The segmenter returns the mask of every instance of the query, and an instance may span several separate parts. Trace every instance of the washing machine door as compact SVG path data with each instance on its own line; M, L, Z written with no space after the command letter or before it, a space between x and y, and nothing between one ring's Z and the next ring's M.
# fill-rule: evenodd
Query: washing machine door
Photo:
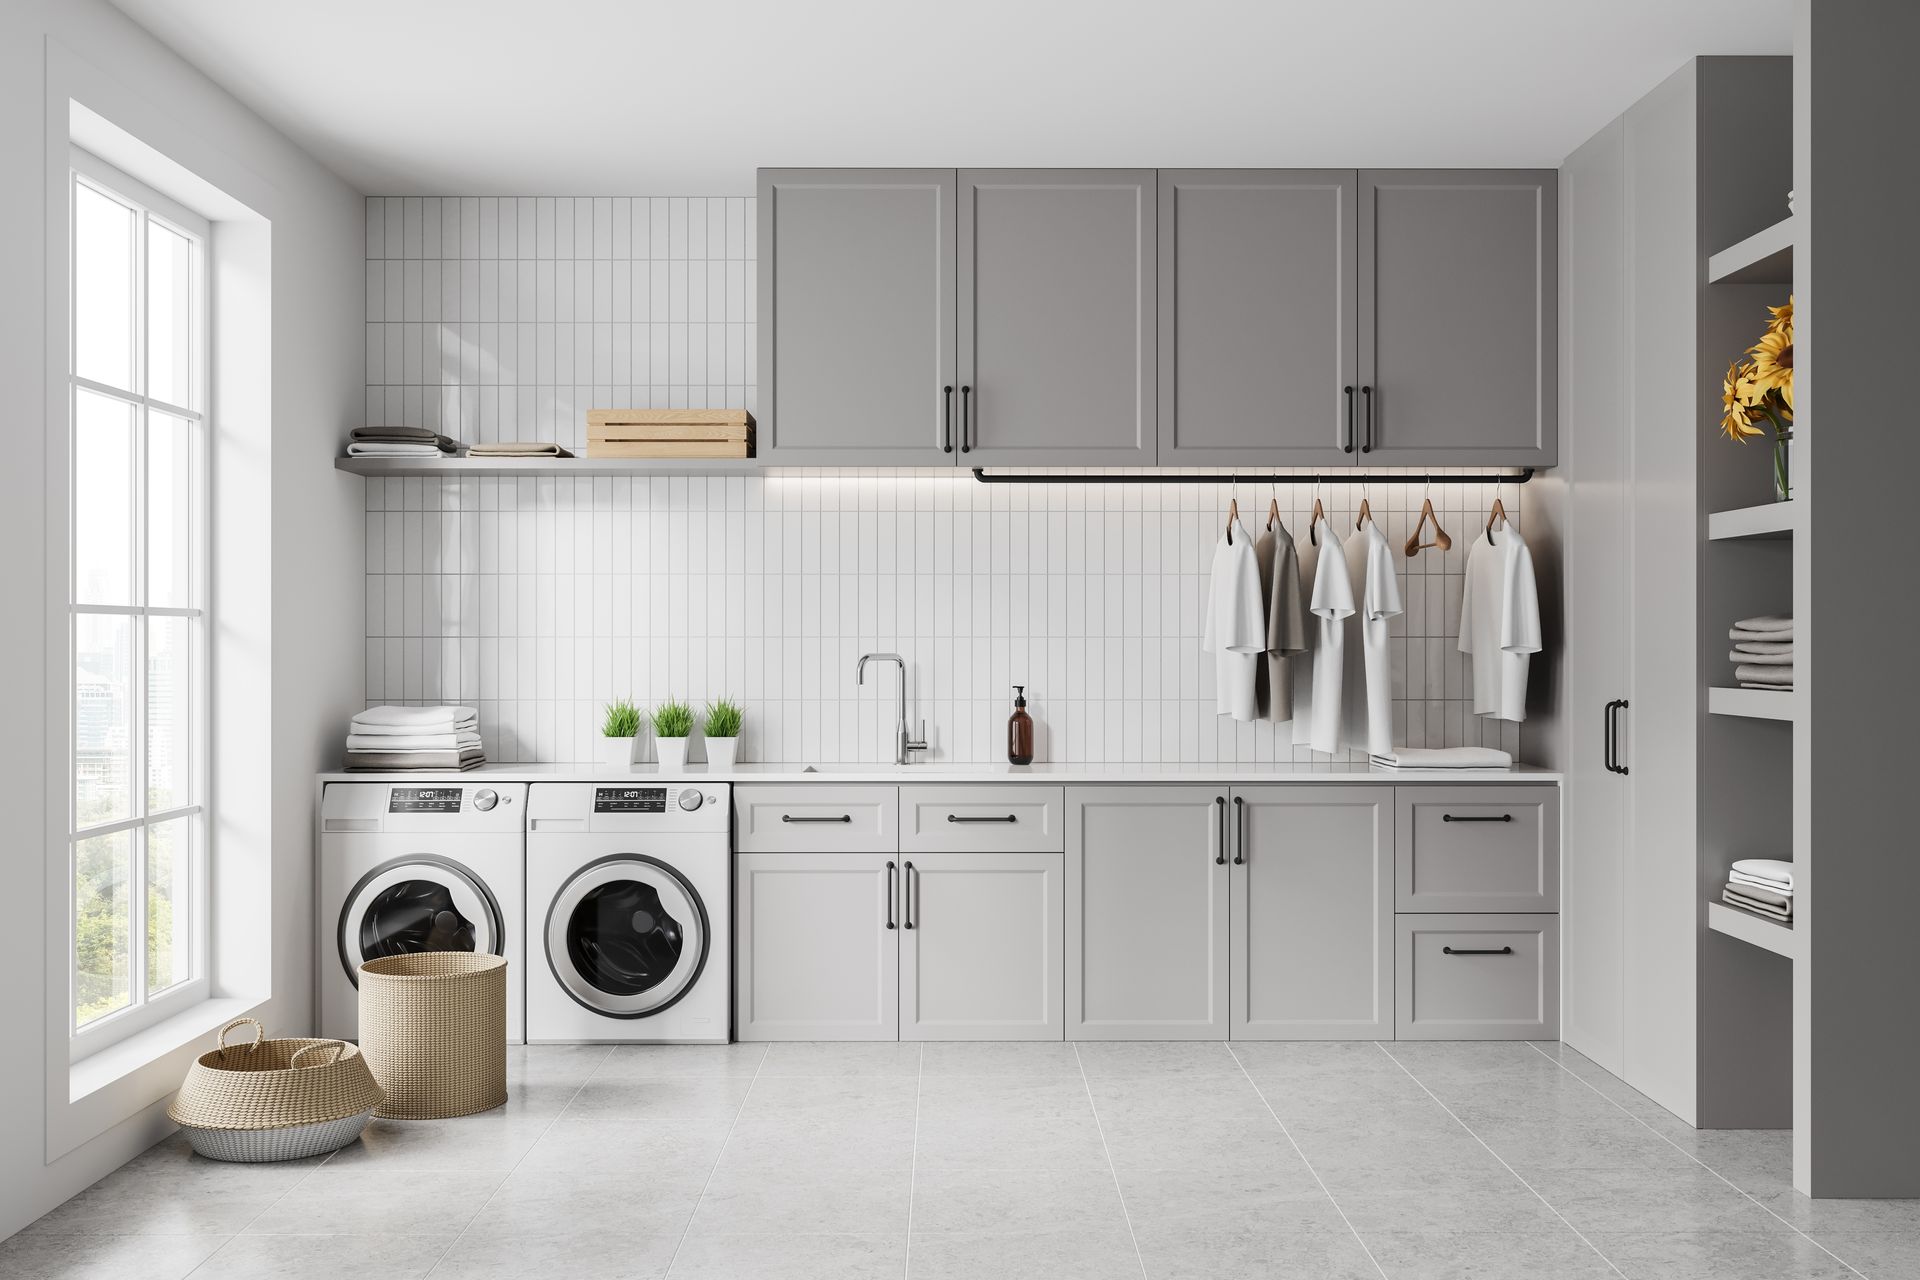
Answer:
M431 854L413 854L387 861L363 876L347 896L340 915L338 930L339 957L347 974L357 987L358 966L364 961L392 955L433 951L464 951L504 955L504 921L495 896L479 877L457 861Z
M704 966L711 938L706 910L697 890L669 864L643 854L616 854L593 861L570 877L555 894L546 916L546 950L551 970L564 990L582 1006L609 1017L638 1019L670 1007L692 989Z

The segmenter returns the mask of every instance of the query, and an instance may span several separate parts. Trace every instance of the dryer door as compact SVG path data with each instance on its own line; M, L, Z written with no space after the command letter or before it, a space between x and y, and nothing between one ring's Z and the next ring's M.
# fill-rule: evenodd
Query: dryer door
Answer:
M504 922L495 896L476 874L453 860L430 854L413 854L390 860L367 873L345 898L338 925L339 956L347 974L357 987L357 968L363 961L398 954L448 950L504 954Z
M556 893L546 916L546 949L550 967L564 990L582 1006L609 1017L639 1019L671 1006L691 990L705 965L710 935L706 910L695 888L670 865L642 854L618 854L595 860L571 876Z

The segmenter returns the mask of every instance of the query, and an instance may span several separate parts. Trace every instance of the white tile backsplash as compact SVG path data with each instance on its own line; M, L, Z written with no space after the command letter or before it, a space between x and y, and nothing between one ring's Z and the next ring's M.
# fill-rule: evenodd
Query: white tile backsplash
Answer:
M601 704L622 694L642 703L730 695L748 705L743 759L836 762L891 759L893 678L853 684L860 653L897 650L908 658L912 715L925 717L935 759L1002 760L1012 683L1027 684L1042 760L1112 763L1316 760L1269 725L1236 723L1213 713L1211 664L1199 644L1208 565L1232 485L979 485L968 472L851 470L746 477L370 479L367 483L367 702L457 701L478 706L488 758L503 762L591 762ZM583 452L585 410L600 407L755 407L754 200L737 198L375 197L368 201L367 422L434 427L467 442L542 438ZM1415 486L1376 487L1367 495L1396 554L1407 611L1392 623L1396 739L1409 745L1493 744L1519 754L1521 728L1472 716L1468 667L1454 646L1466 552L1493 495L1491 485L1436 485L1430 493L1455 548L1400 556L1424 494ZM1237 495L1251 527L1277 496L1286 525L1304 541L1313 488L1240 484ZM1362 489L1341 484L1318 494L1341 530L1351 529ZM1519 524L1522 489L1502 493Z

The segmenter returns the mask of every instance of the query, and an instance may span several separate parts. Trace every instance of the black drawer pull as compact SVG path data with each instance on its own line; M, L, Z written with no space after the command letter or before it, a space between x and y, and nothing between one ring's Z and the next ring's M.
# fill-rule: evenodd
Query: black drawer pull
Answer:
M1442 822L1499 822L1510 823L1513 819L1512 814L1492 815L1461 815L1443 814Z
M897 929L894 914L896 866L895 861L889 860L886 865L888 876L886 929L891 930Z
M788 814L782 814L782 823L834 823L851 824L851 815L827 816L799 816Z
M1513 949L1510 945L1498 948L1463 948L1457 949L1450 946L1443 946L1443 953L1449 955L1513 955Z
M1003 816L965 816L949 813L946 820L950 823L1004 823L1011 824L1017 822L1017 816L1013 814Z

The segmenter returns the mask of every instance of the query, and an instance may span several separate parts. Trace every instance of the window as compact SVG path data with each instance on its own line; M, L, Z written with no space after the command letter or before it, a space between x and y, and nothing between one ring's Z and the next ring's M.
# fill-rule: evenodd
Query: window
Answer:
M75 151L70 181L70 241L68 651L70 793L67 860L71 890L71 1025L76 1058L152 1024L207 995L206 865L209 690L207 655L207 222L85 153Z

